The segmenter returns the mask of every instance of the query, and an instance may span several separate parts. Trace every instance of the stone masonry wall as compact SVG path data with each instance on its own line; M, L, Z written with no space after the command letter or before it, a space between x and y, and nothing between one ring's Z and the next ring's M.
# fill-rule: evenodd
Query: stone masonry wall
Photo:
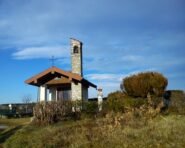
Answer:
M72 68L72 73L75 73L80 75L83 76L82 60L82 43L80 41L73 39L71 39L71 58L72 62L71 60ZM78 53L74 53L74 47L77 47L78 49Z
M82 84L80 83L75 84L73 81L71 84L71 91L72 95L71 93L72 97L72 101L78 100L82 100Z
M83 76L82 61L82 42L79 41L75 39L71 39L71 55L72 73L80 74L78 75ZM71 94L72 100L82 100L83 91L82 88L82 84L80 83L76 83L72 82L71 87ZM74 50L75 48L75 52Z
M72 73L76 73L77 74L82 75L82 65L81 56L79 54L75 54L75 56L73 53L72 58Z

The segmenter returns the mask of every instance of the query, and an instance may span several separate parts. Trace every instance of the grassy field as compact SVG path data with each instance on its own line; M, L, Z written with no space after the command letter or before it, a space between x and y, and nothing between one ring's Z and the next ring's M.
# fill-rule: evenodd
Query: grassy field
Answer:
M157 112L158 108L154 109L148 106L147 110L144 108L137 109L133 109L129 110L123 114L119 112L118 113L109 111L104 114L96 114L96 119L94 114L91 116L86 116L89 114L82 114L81 120L75 121L71 119L47 126L37 126L30 123L30 118L10 119L0 119L0 125L6 125L9 127L5 130L0 132L0 147L11 148L58 148L62 147L71 148L121 148L125 147L132 148L157 148L155 147L164 148L185 148L185 124L184 93L180 91L171 91L171 100L170 107L166 111L161 113Z
M0 125L15 126L19 125L23 125L27 124L31 121L30 118L11 118L9 119L0 119Z
M24 127L24 126L29 124L30 120L30 118L22 118L18 119L0 119L0 125L4 125L8 127L5 129L1 129L0 132L0 147L2 147L3 143L12 136L19 130Z
M139 147L143 148L154 147L185 147L185 116L176 115L172 115L164 116L160 115L155 118L150 120L130 118L129 120L122 123L121 122L117 123L116 120L110 117L93 119L87 119L76 121L66 121L62 122L49 126L43 126L41 127L28 124L23 125L27 123L28 119L7 120L10 126L12 122L21 127L15 131L12 135L5 140L3 146L6 148L21 148L32 147L36 148L51 147L69 147L74 148L78 147L83 148L101 148L106 147L110 148L121 147ZM4 120L3 123L7 123Z

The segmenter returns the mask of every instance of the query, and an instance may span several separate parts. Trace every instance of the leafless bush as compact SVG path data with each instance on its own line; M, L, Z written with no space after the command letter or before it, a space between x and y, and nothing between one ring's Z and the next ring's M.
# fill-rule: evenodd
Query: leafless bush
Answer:
M32 97L30 95L26 95L22 98L22 101L25 105L26 114L27 113L29 112L28 109L31 105Z
M36 105L34 108L34 118L33 123L40 125L48 125L56 122L59 121L63 120L70 117L78 117L79 119L80 106L77 102L67 101L53 101L49 102L41 102L37 104Z

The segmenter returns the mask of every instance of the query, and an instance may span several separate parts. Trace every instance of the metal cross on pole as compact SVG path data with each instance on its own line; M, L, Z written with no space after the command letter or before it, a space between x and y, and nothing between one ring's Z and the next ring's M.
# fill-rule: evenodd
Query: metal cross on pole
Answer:
M53 55L50 60L49 58L50 61L51 59L51 66L53 67L55 63L54 63L56 59L57 61L56 57L55 59Z

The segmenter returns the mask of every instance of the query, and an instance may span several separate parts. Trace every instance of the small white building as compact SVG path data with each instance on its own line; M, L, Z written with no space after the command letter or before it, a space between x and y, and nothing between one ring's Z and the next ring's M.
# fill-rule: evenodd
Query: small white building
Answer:
M88 89L90 86L96 88L98 87L94 84L83 78L82 51L82 43L79 41L75 39L71 39L71 52L72 70L71 72L65 71L54 66L53 66L34 76L25 81L27 84L39 87L39 91L38 100L41 101L62 100L77 100L88 99Z

